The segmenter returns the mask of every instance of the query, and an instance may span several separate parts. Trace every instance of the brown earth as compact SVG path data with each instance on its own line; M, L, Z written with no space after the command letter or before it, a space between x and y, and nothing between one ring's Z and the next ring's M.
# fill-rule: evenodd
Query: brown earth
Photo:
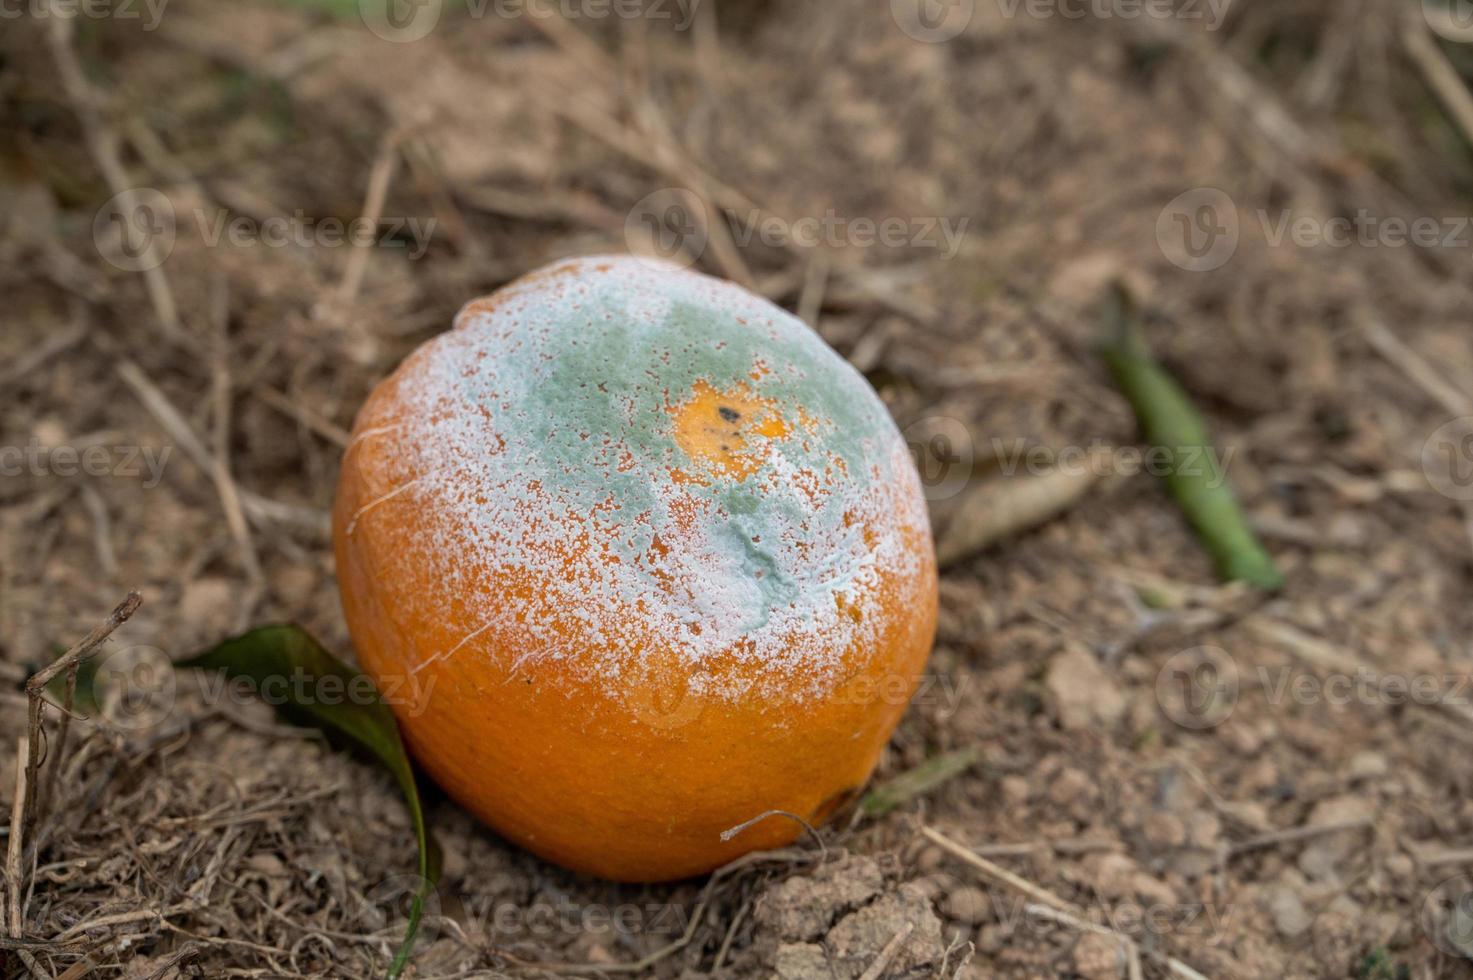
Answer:
M1028 495L1003 476L1031 446L1047 460L1106 460L1102 477L1052 521L948 565L931 672L880 766L886 781L949 751L976 749L977 764L879 818L847 813L800 850L704 882L634 888L579 878L511 849L443 798L429 803L445 864L410 976L597 976L643 960L649 976L988 977L1432 978L1473 976L1466 905L1473 890L1473 683L1469 683L1473 533L1466 417L1472 416L1469 32L1396 0L1238 0L1218 24L1207 2L1132 18L1115 4L959 3L933 36L911 3L665 3L636 16L592 18L593 0L561 4L569 18L530 17L517 5L448 6L425 38L387 41L366 28L352 3L174 1L152 22L141 3L59 24L38 0L0 29L0 465L0 722L11 746L28 728L22 681L137 588L145 603L105 649L179 658L257 623L295 620L347 655L325 526L344 431L370 387L466 301L556 257L642 246L648 214L707 271L743 281L807 318L879 388L928 472L942 550L967 551L960 506ZM381 976L399 935L414 836L391 779L251 702L215 697L181 673L167 712L76 721L64 746L51 708L37 805L6 888L7 976ZM1152 345L1207 415L1247 512L1288 579L1276 596L1225 586L1159 483L1117 451L1137 441L1133 416L1093 351L1104 287L1120 279L1138 299ZM119 217L157 230L173 214L168 259L147 274L117 247ZM382 248L343 246L330 225L368 213ZM893 242L872 245L860 218L900 220ZM1015 878L971 865L937 842L951 839ZM18 775L4 751L0 799L9 814ZM818 226L817 246L785 240Z

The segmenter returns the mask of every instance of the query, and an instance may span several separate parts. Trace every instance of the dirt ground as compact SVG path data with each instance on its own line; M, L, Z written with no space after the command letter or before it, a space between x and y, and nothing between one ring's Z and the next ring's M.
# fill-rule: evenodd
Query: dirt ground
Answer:
M349 657L325 526L345 431L370 387L469 299L562 256L658 246L793 308L871 379L918 450L944 552L941 622L930 669L875 778L885 782L952 751L976 751L975 764L880 816L846 812L799 850L704 881L637 888L578 878L508 846L431 789L428 815L445 863L408 976L908 977L1395 978L1473 977L1473 602L1473 344L1470 340L1473 63L1466 5L1379 0L1240 0L1232 4L710 0L627 6L563 0L545 17L516 4L426 4L397 19L348 0L97 2L65 22L42 0L4 7L0 34L0 671L0 812L11 813L28 706L22 682L137 589L145 601L105 648L178 659L256 624L294 620ZM6 870L7 977L382 977L401 932L414 837L392 779L252 702L214 698L180 674L164 713L75 720L65 745L49 709L41 797ZM1248 514L1288 580L1273 596L1225 585L1159 482L1119 450L1138 446L1137 424L1094 351L1102 293L1115 280L1129 285L1155 350L1206 414ZM1087 451L1107 461L1087 490L1042 525L972 554L956 514ZM366 243L345 242L344 224L365 216Z

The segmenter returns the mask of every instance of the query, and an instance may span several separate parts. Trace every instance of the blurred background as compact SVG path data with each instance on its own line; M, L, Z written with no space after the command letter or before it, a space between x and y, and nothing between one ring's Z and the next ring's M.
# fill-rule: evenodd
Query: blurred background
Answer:
M947 977L1431 978L1473 976L1473 685L1469 681L1473 570L1473 2L1435 0L0 0L0 724L10 744L27 730L24 679L90 630L134 587L145 601L113 643L169 663L260 622L297 621L349 658L326 529L339 455L368 390L470 299L565 255L638 251L734 280L800 315L874 383L916 451L944 560L941 628L930 672L877 774L899 802L858 809L824 830L829 860L751 866L706 884L636 887L579 879L508 847L443 798L427 804L445 861L409 976L579 976ZM77 719L48 800L7 865L7 977L382 976L401 932L414 837L391 780L245 699L218 698L181 683L163 717ZM1097 354L1103 296L1118 283L1133 296L1148 342L1205 416L1249 520L1287 580L1274 595L1221 584L1194 534L1140 459L1136 419ZM1001 884L925 836L931 827L1032 887ZM0 801L9 813L18 773L0 751Z

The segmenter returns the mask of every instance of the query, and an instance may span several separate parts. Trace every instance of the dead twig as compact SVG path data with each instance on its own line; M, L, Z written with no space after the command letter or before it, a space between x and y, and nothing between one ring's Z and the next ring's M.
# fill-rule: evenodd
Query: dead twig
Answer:
M74 663L66 671L67 680L58 733L54 752L58 762L49 772L38 791L35 806L39 814L46 814L61 768L61 762L64 758L70 731L78 674L78 664Z
M870 966L859 978L859 980L878 980L898 953L915 928L915 922L907 922L887 943Z
M17 759L15 781L15 796L13 801L6 860L6 876L9 895L7 928L9 937L13 939L22 939L25 908L25 891L22 878L22 859L25 815L28 790L28 775L30 768L30 740L23 735L17 741Z
M55 980L80 980L88 974L96 965L90 957L84 957L59 975Z
M1284 843L1295 843L1340 832L1361 830L1372 826L1373 822L1368 817L1354 820L1316 825L1304 826L1262 834L1231 845L1228 851L1230 857Z
M1115 930L1057 910L1047 906L1029 904L1025 906L1025 912L1030 915L1083 931L1107 936L1119 940L1129 960L1133 962L1133 976L1139 976L1140 966L1139 962L1140 948L1130 937ZM1185 980L1208 980L1205 976L1181 961L1149 949L1146 954L1164 963L1172 974Z
M119 570L115 551L112 545L111 525L106 502L94 485L87 483L81 485L80 491L81 499L93 522L95 546L99 566L104 575L110 578L116 577Z
M1445 410L1455 416L1473 415L1473 399L1448 381L1424 358L1409 346L1378 320L1366 319L1362 321L1362 331L1376 352L1400 371Z
M35 779L40 760L40 745L42 730L42 710L47 685L63 671L74 672L121 624L129 619L141 604L142 597L136 590L130 592L105 621L55 661L27 680L28 716L27 785L35 785ZM37 795L49 799L53 783L60 768L59 757L50 770L45 790ZM63 708L64 714L70 714L75 682L69 679L67 698ZM12 839L19 836L18 829L12 828Z
M231 377L228 332L228 294L224 278L215 280L212 300L215 347L212 368L213 431L214 451L210 475L221 501L229 530L236 543L241 565L254 591L261 590L263 578L259 560L242 504L240 492L231 472L229 457L233 388Z
M77 923L60 933L53 941L59 944L84 935L91 931L108 927L152 920L162 922L169 917L199 910L202 904L197 902L187 902L160 909L144 909L86 920Z
M89 152L117 201L120 212L129 218L140 213L138 197L122 164L119 151L120 138L101 116L94 104L95 96L71 45L75 19L67 16L60 10L58 0L49 0L48 41L63 87L79 120ZM163 270L164 257L159 255L159 247L154 235L145 235L142 240L140 261L147 291L162 331L171 342L180 343L187 341L180 319L172 288Z
M21 380L36 371L52 358L66 351L79 342L86 335L86 323L78 316L72 320L64 330L51 336L32 350L16 359L10 367L0 372L0 389Z
M374 228L379 224L389 187L398 163L400 136L399 132L390 132L384 139L370 173L360 221L362 227ZM372 235L355 241L334 297L333 312L340 314L353 304L361 287L364 274L376 242Z
M630 963L610 964L605 963L569 964L545 963L520 961L507 956L520 966L556 974L601 973L615 973L620 974L641 973L689 945L703 921L718 882L739 870L762 862L799 862L816 860L814 852L797 849L752 852L740 857L711 873L686 929L676 940L638 960Z
M713 977L719 976L734 939L742 922L752 907L753 903L749 898L741 907L733 918L727 930L712 966L711 973Z
M806 267L802 290L796 309L796 313L799 319L816 329L828 281L830 269L830 260L824 252L816 252Z
M1437 709L1465 725L1473 726L1473 707L1442 697L1429 698L1409 696L1403 683L1400 693L1390 690L1387 676L1353 652L1339 648L1324 640L1306 633L1289 623L1264 617L1254 617L1245 621L1246 626L1265 640L1313 666L1324 667L1362 680L1382 694L1387 704L1408 703Z
M778 809L770 809L738 825L723 831L720 835L722 841L729 841L752 826L772 816L780 816L785 817L799 824L813 839L818 844L820 851L820 862L826 860L827 854L827 848L822 838L812 824L800 816L789 811Z
M295 420L302 426L327 441L341 448L346 448L351 440L351 434L329 420L292 400L289 396L271 387L261 386L253 389L253 394L266 405Z
M968 864L996 882L1011 888L1034 900L1071 915L1084 915L1084 910L975 853L960 843L929 827L921 827L922 835L946 851Z
M1434 40L1427 20L1419 14L1407 17L1407 23L1401 37L1406 51L1427 84L1445 108L1455 124L1467 140L1473 143L1473 97L1458 71Z
M963 845L930 827L922 827L921 832L927 839L979 871L992 880L1021 893L1039 903L1026 906L1026 912L1081 929L1115 937L1132 948L1136 946L1134 940L1122 933L1087 921L1084 910L1073 904L980 856ZM1204 976L1179 960L1148 949L1145 954L1162 962L1173 974L1186 980L1208 980Z
M123 356L115 365L115 372L134 392L144 406L200 469L212 478L217 471L214 457L178 410L161 390L130 360ZM247 517L258 524L268 524L274 521L285 521L309 528L323 536L327 534L328 522L325 514L274 501L244 489L238 489L239 503Z

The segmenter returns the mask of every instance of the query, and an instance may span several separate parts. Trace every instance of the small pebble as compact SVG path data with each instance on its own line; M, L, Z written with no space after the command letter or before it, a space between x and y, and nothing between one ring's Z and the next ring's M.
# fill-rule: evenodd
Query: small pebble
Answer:
M991 902L986 892L979 888L970 886L963 886L952 890L947 897L943 907L945 914L953 920L970 925L977 925L989 919L991 914Z
M1146 816L1142 830L1147 842L1157 848L1172 848L1181 847L1187 840L1187 830L1181 818L1171 812L1155 811Z
M1278 887L1269 896L1268 909L1279 933L1287 938L1295 938L1307 931L1312 924L1312 919L1298 896L1290 888Z
M1349 767L1349 774L1352 780L1366 780L1379 778L1385 776L1389 771L1389 765L1385 757L1379 753L1368 751L1357 752L1351 760Z
M1098 933L1086 933L1081 935L1074 948L1073 955L1075 970L1084 980L1114 980L1122 976L1125 963L1125 952L1120 940Z

